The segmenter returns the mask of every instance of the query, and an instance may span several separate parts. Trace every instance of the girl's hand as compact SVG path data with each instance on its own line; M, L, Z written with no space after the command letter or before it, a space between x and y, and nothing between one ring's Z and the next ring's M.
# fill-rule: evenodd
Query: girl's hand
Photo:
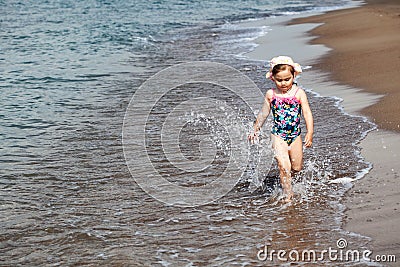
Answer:
M259 132L252 132L254 133L250 133L248 136L248 139L253 145L254 143L259 141Z
M304 144L305 142L305 147L311 147L313 142L313 134L311 133L307 133L305 137Z

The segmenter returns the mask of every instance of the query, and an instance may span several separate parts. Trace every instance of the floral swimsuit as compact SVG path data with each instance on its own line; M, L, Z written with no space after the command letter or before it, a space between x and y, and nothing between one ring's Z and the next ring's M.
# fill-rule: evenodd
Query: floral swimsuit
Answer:
M271 103L271 108L273 116L274 124L272 128L271 133L278 136L284 140L290 146L293 141L299 136L301 132L300 125L301 109L301 105L300 101L294 96L297 94L298 88L293 96L285 97L280 97L275 95L275 90L273 90L273 97Z

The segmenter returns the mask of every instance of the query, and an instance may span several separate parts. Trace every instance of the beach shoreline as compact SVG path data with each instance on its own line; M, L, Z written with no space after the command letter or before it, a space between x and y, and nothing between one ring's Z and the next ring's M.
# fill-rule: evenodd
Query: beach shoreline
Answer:
M344 226L345 230L358 233L372 238L370 245L374 255L395 256L398 262L400 251L400 187L397 181L400 171L398 164L400 147L400 114L398 102L400 98L399 91L395 89L400 82L398 73L399 61L399 37L400 5L394 1L374 1L370 0L366 5L350 9L329 12L325 14L292 20L289 24L320 23L322 24L309 32L314 38L310 44L323 44L333 49L320 58L314 66L328 74L327 79L351 86L371 96L373 100L349 112L353 114L364 115L377 124L377 129L370 132L360 143L361 151L363 158L372 164L372 169L346 193L344 203L346 207ZM345 108L356 102L354 96L341 96ZM387 262L383 265L395 266L396 262ZM354 21L363 21L363 23L354 23Z
M258 47L246 55L250 58L264 61L278 54L288 54L304 65L310 64L312 68L302 75L301 84L324 96L332 96L342 99L340 104L345 112L353 115L366 117L377 126L357 145L361 147L361 155L366 161L371 163L372 169L360 179L354 182L352 187L345 195L343 202L346 207L343 229L351 233L357 233L371 238L369 245L374 255L395 255L398 261L400 254L400 212L400 187L396 180L400 175L400 170L398 166L400 146L400 107L397 103L400 98L400 92L395 89L400 82L398 73L400 56L398 27L400 19L400 5L394 0L370 0L364 5L313 15L294 17L289 21L283 19L267 20L258 23L278 28L279 33L272 31L256 40ZM279 35L291 37L286 48L280 41ZM391 267L397 263L383 263ZM364 23L354 23L355 19ZM293 47L303 47L297 51Z

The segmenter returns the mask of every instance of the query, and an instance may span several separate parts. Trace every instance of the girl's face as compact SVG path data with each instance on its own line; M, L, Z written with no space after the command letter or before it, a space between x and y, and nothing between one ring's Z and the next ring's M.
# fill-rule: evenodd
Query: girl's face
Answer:
M284 93L291 89L293 85L294 79L294 77L288 68L284 70L280 71L272 77L278 89L282 91Z

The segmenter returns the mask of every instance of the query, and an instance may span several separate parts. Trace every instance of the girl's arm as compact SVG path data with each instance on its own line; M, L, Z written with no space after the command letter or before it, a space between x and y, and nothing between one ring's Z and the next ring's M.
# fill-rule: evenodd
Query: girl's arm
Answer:
M268 91L267 91L262 108L258 114L255 122L253 126L254 131L248 135L248 140L252 141L253 142L258 139L259 132L261 128L265 122L270 112L270 101L269 101L271 94L270 90Z
M301 104L303 115L303 116L305 120L307 131L305 138L305 146L307 147L311 147L312 145L313 140L314 126L312 113L310 108L306 94L302 89L301 92Z

